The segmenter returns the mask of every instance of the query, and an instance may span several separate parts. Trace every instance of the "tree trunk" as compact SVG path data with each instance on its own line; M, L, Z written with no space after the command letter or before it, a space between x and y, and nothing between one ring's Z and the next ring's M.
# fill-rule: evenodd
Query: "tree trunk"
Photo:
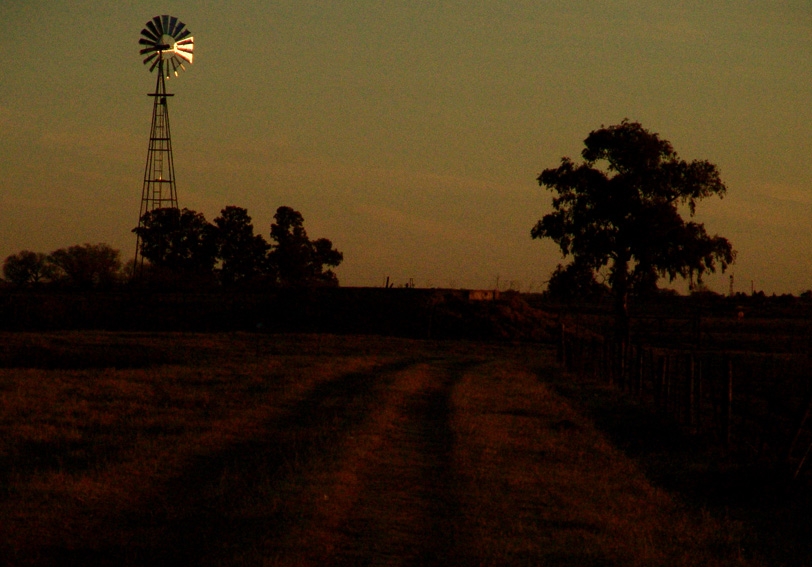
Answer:
M629 331L628 296L629 290L628 260L616 260L613 267L612 280L612 291L614 299L615 321L615 336L621 338L628 339Z

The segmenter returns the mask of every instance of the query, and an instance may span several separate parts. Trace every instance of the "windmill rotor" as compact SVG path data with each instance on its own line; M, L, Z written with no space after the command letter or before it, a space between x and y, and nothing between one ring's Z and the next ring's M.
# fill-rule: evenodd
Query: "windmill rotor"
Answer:
M146 22L145 27L141 31L140 45L144 46L138 53L146 56L143 61L144 65L151 64L149 68L151 73L157 67L168 79L171 71L177 78L179 69L186 70L184 63L193 64L194 40L190 32L178 18L167 15L154 17Z

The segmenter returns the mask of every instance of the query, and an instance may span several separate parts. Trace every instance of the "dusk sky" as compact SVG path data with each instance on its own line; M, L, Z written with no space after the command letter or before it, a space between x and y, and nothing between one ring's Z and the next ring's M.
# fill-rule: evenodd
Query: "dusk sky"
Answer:
M530 229L550 209L551 194L535 181L543 169L557 166L562 156L578 158L588 132L630 118L670 141L684 160L707 159L719 166L728 196L699 203L697 217L709 230L731 239L739 257L728 274L707 278L713 290L727 292L730 272L735 274L735 290L795 294L812 287L812 6L808 0L596 1L323 1L76 1L0 0L0 200L0 259L24 249L46 252L75 244L105 242L121 250L125 262L133 256L151 116L155 76L140 62L138 39L146 21L161 13L179 17L194 34L196 62L167 83L179 204L214 218L226 204L245 207L266 239L275 209L284 204L302 212L310 238L329 237L346 258L337 271L341 285L381 286L387 276L397 285L413 280L417 286L488 288L497 284L538 291L562 257L553 243L531 240Z

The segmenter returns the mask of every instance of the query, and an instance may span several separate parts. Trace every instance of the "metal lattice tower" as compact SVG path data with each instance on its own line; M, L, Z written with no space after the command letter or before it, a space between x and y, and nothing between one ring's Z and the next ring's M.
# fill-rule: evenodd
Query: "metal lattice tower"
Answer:
M178 204L171 139L171 135L167 99L174 95L166 92L166 81L170 76L170 69L178 77L178 69L185 69L183 62L193 63L193 38L183 23L174 17L165 15L152 18L141 32L139 43L145 47L140 50L140 55L145 55L144 64L151 63L150 71L158 69L155 92L147 94L153 98L153 110L147 158L145 167L139 216L139 227L143 226L143 218L146 213L161 208L178 208ZM141 239L139 234L136 241L135 270L140 270L144 260L141 254Z

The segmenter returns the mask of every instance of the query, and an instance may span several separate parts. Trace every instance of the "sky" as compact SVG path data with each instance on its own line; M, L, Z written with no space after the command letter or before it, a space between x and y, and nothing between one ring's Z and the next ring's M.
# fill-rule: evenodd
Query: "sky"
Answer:
M696 217L712 233L728 237L739 255L730 271L706 278L711 289L727 293L732 272L735 292L797 293L812 288L812 167L812 4L805 0L616 0L480 0L184 1L0 0L0 241L0 259L24 249L45 252L76 244L104 242L133 257L149 133L155 77L140 61L138 39L146 21L161 13L179 17L195 39L195 63L167 84L179 204L214 219L227 204L245 207L266 239L277 208L285 204L301 212L310 238L328 237L346 258L336 272L342 285L375 286L413 282L417 287L509 288L538 292L562 257L554 243L530 239L530 228L551 209L552 193L538 186L537 175L567 156L578 159L588 132L629 118L670 142L683 160L706 159L719 167L728 195L699 203Z

